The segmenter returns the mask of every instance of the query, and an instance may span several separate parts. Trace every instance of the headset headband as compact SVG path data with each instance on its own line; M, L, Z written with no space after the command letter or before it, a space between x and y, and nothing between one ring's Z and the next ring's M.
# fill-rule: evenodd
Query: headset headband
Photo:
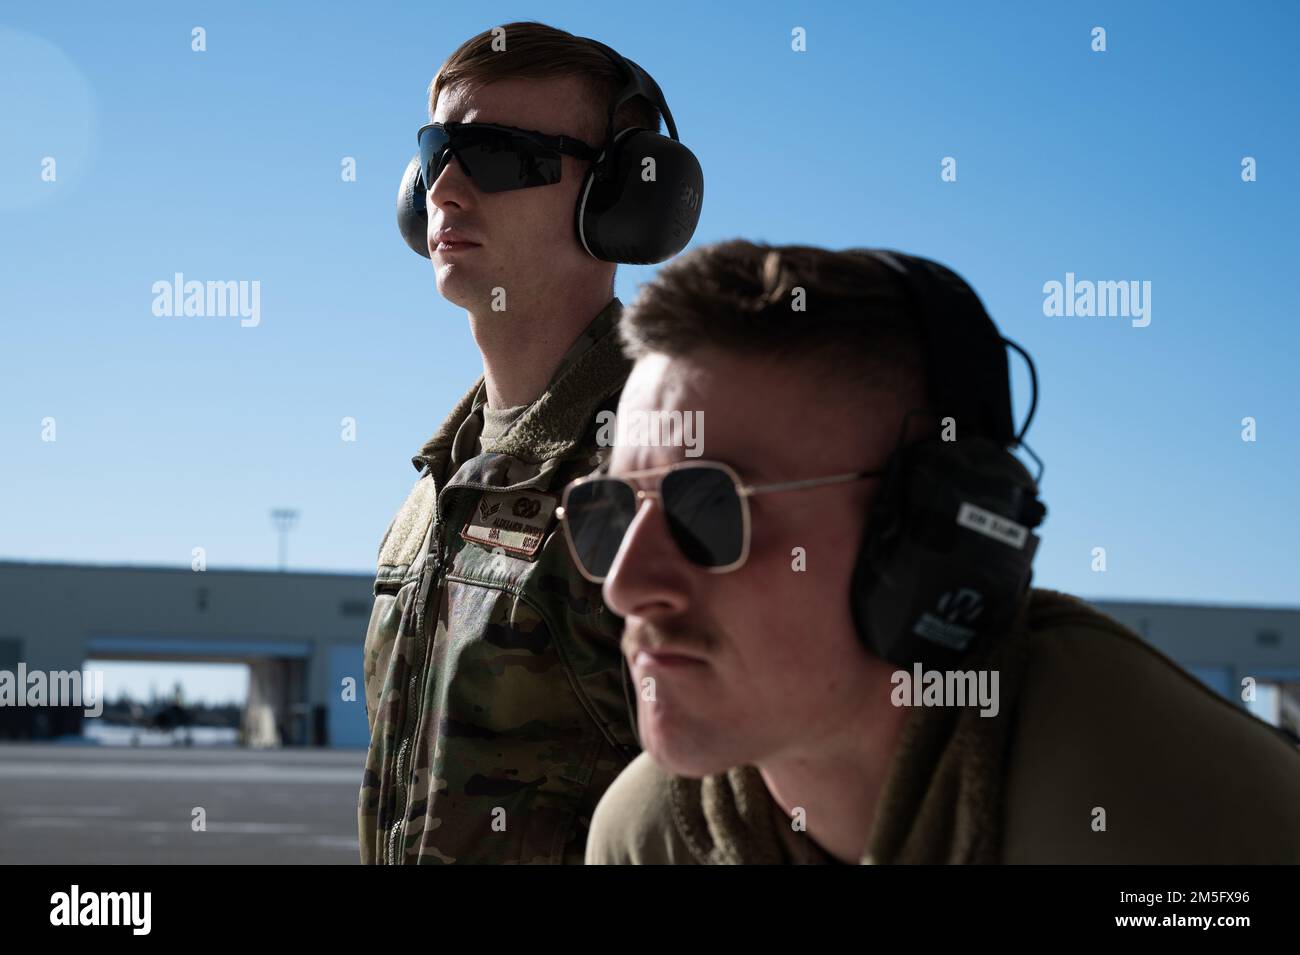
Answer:
M633 61L623 56L605 44L591 38L582 39L604 53L625 76L625 87L619 91L609 111L605 142L606 148L612 142L614 118L619 108L628 101L638 96L645 98L661 112L670 137L676 141L680 141L675 122L660 87L650 74Z
M891 250L857 249L851 251L867 254L891 269L903 280L913 313L918 316L925 347L929 391L939 415L953 417L968 435L971 431L1010 447L1020 442L1013 423L1008 365L1006 351L1007 341L1003 339L974 290L954 272L931 261Z

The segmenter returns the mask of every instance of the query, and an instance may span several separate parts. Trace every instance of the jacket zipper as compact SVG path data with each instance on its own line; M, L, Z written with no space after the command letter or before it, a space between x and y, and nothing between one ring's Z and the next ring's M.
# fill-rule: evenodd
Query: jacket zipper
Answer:
M385 863L394 865L395 845L400 835L401 821L405 813L405 794L399 787L398 794L400 798L401 807L397 814L398 821L391 827L387 841ZM405 757L408 747L409 739L403 739L399 749L396 765L395 778L402 778Z
M409 750L422 718L424 677L432 649L433 639L430 633L430 609L436 598L440 604L442 582L441 551L440 545L443 522L435 519L430 546L430 555L433 559L426 567L425 573L432 575L423 609L423 618L417 634L421 642L420 669L412 674L408 690L408 700L413 700L415 705L408 705L403 722L402 739L394 769L394 785L397 790L397 814L387 838L387 864L397 864L402 861L399 850L412 783L407 767ZM526 490L542 490L527 486L527 481L516 485L500 486L474 482L446 486L437 496L436 513L440 516L446 513L442 497L450 491L491 491L505 493ZM604 729L595 717L594 710L570 672L570 680L582 704L604 735ZM538 607L533 610L546 619Z
M417 706L407 706L402 723L402 739L395 764L393 782L396 792L396 818L388 833L387 864L397 864L401 861L399 849L409 797L410 785L408 758L414 735L418 730L423 701L422 686L428 655L431 651L432 641L428 634L430 605L436 600L440 600L441 584L441 521L435 520L431 533L430 552L426 559L425 573L428 587L420 613L420 622L417 629L418 651L415 655L420 662L411 675L408 685L408 701L417 700Z

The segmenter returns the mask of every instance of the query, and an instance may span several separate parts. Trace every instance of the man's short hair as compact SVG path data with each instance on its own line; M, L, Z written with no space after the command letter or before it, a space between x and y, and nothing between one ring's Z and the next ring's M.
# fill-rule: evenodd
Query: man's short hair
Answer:
M429 112L432 119L439 94L447 88L458 87L470 92L495 81L507 79L544 79L573 75L585 81L592 105L591 113L584 121L584 136L591 146L602 146L610 104L626 80L615 65L601 50L580 37L539 22L524 21L511 23L480 33L460 45L440 67L429 88ZM615 117L614 132L634 126L659 131L661 111L640 96L622 105Z
M866 254L796 245L776 246L734 240L695 249L666 265L642 289L619 323L625 351L633 360L649 352L685 357L703 347L800 364L808 373L859 386L901 393L911 408L926 403L926 363L922 333L911 315L903 283L885 266Z

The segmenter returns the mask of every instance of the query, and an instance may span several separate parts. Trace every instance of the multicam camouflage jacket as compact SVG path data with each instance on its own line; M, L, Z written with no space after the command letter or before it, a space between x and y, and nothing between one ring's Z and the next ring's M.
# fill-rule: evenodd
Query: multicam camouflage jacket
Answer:
M569 350L544 393L497 438L475 453L482 425L483 387L481 378L412 461L421 474L380 544L373 610L365 641L364 678L371 739L357 813L363 863L582 863L590 817L604 790L639 749L629 724L619 643L623 621L604 607L599 586L584 579L573 564L554 513L564 484L595 469L609 449L598 447L596 416L614 408L631 365L621 351L614 325L622 306L614 298Z

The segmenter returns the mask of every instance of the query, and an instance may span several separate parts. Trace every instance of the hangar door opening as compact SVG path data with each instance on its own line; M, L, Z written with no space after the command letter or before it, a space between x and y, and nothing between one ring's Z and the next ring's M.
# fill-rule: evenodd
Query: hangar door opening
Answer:
M311 647L309 643L288 641L248 641L154 637L91 636L86 643L87 660L136 661L154 663L235 663L247 666L247 690L239 723L238 741L245 745L258 748L311 745L317 735L307 697L307 668ZM150 716L150 722L175 723L192 720L182 702L173 700L168 709Z

